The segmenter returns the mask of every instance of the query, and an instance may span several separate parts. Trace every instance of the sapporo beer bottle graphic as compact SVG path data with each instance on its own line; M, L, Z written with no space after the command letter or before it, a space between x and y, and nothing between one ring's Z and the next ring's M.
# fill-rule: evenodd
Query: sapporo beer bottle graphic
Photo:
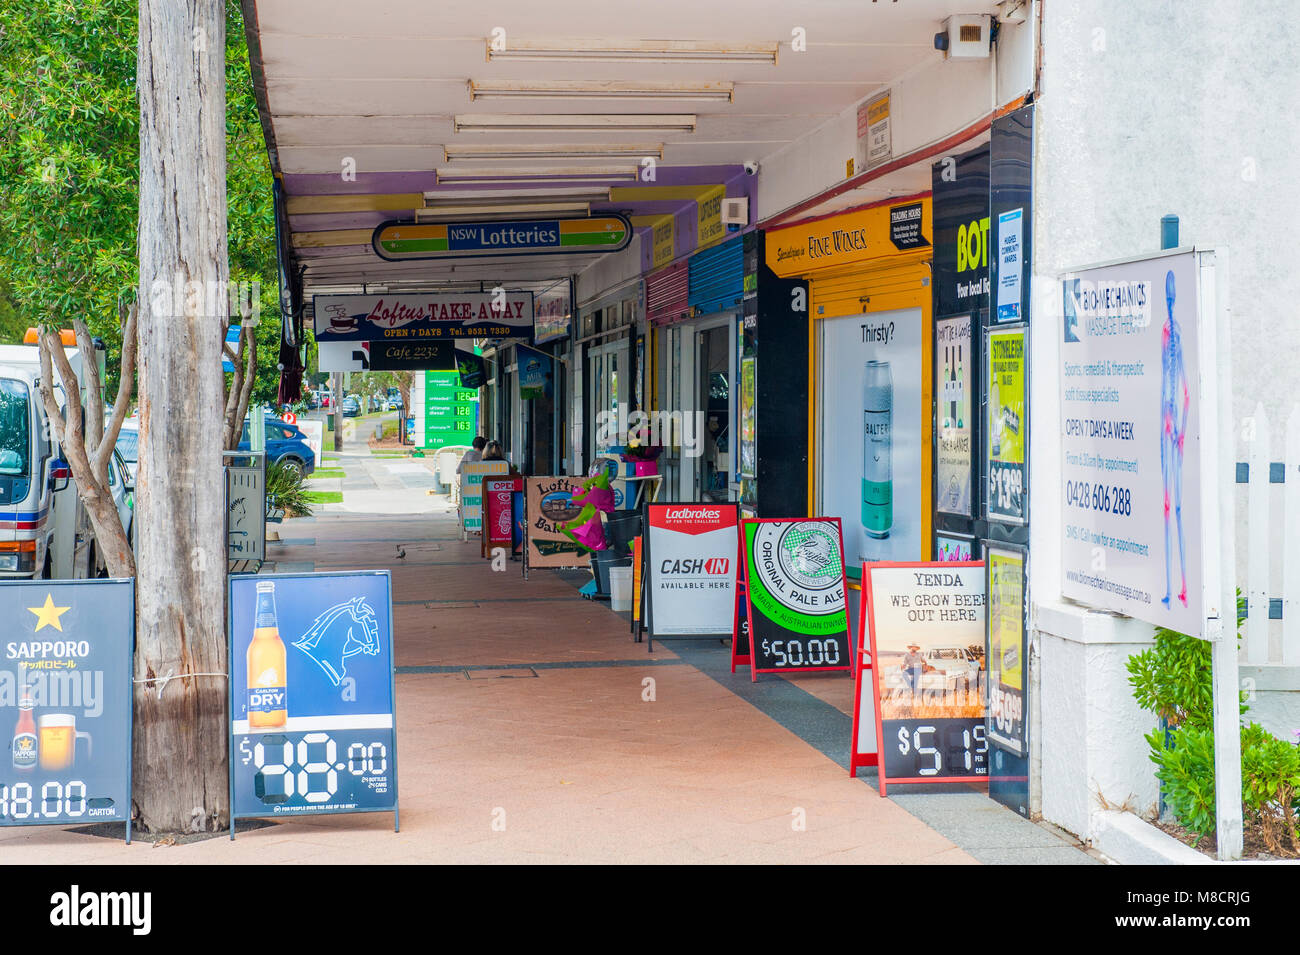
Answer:
M248 718L250 729L283 728L287 722L287 666L286 648L279 633L275 602L275 584L271 581L257 582L256 591L257 597L253 638L247 650Z
M33 704L30 687L25 682L19 704L19 716L14 732L12 746L13 768L22 771L30 771L36 766L38 753L36 727L32 712Z
M866 363L864 377L864 458L861 515L862 524L867 535L874 538L888 538L892 527L892 417L893 389L890 363L872 360Z

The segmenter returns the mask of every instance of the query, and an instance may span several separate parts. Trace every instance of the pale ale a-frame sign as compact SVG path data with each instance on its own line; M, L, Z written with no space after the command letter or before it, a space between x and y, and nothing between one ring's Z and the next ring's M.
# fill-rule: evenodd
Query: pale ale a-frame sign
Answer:
M791 520L747 519L743 522L743 550L752 680L761 672L813 671L849 671L852 665L849 635L841 525L838 518L817 517Z
M681 503L647 503L643 554L647 603L648 649L653 649L653 640L712 637L721 639L732 638L736 619L736 563L738 547L738 506L734 503Z
M251 817L286 817L317 813L392 812L398 824L394 679L390 577L387 571L231 577L229 597L231 715L230 786L232 839L235 819Z

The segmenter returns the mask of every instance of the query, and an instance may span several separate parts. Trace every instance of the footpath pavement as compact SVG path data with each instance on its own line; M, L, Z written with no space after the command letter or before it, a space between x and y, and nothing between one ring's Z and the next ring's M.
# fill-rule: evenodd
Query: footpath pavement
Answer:
M525 582L515 561L500 573L479 556L479 541L460 542L454 511L445 496L429 494L434 478L421 461L377 459L356 444L341 452L344 499L309 518L286 521L268 552L277 572L390 569L393 588L401 832L386 814L299 817L238 834L154 849L146 837L131 845L66 829L0 829L0 857L7 863L257 864L643 862L974 864L978 863L1090 863L1095 860L1076 845L969 790L879 798L871 773L852 780L846 772L852 681L841 675L770 676L753 685L747 672L730 674L726 647L706 641L647 646L631 642L627 619L577 595L574 574L535 570Z

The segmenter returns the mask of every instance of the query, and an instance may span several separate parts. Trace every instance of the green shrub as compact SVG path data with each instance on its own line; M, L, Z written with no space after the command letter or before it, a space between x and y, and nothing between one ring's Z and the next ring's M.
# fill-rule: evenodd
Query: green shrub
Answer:
M267 465L266 474L266 491L269 508L284 508L287 517L308 516L312 515L312 499L304 487L303 477L298 471L286 468L276 461Z
M1135 699L1141 707L1157 715L1164 724L1145 736L1168 807L1179 824L1200 838L1215 831L1215 777L1212 694L1211 645L1206 641L1158 627L1154 647L1131 657L1127 664ZM1241 727L1243 822L1261 836L1270 853L1300 855L1300 748L1275 737L1254 722ZM1239 599L1238 627L1244 619L1244 607ZM1243 701L1239 711L1244 714L1248 708Z

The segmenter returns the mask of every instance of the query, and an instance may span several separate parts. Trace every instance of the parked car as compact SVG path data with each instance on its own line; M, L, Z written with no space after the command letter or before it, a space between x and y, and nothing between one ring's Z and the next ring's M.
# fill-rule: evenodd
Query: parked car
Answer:
M361 406L359 400L354 396L350 395L343 398L340 406L344 417L356 417L361 415Z
M132 418L123 422L116 444L116 450L123 460L131 486L135 485L138 462L139 418Z
M396 388L389 388L387 394L387 400L385 410L394 411L400 411L404 408L400 390Z
M315 471L316 459L305 434L296 427L271 416L267 416L265 425L267 462L280 462L285 468L297 472L305 477ZM245 420L238 450L245 451L250 450L249 424Z

